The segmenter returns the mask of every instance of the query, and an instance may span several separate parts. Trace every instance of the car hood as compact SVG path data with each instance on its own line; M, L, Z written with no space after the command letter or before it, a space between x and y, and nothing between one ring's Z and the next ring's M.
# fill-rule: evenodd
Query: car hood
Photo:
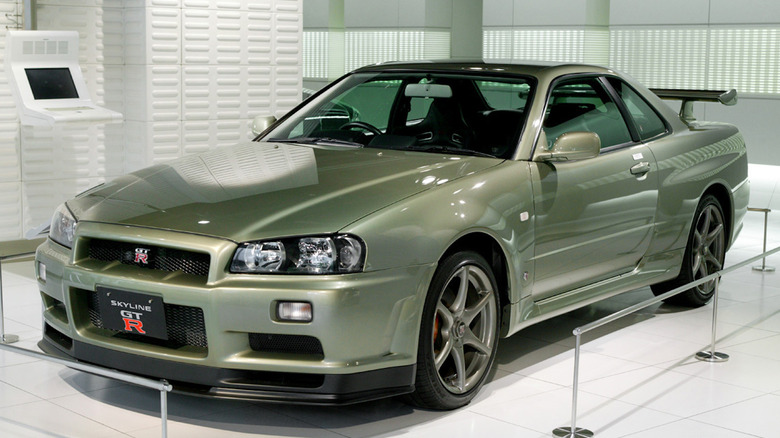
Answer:
M221 237L239 242L279 237L336 232L353 222L395 202L428 189L499 164L495 159L413 152L254 142L216 150L144 169L121 177L87 192L68 202L69 207L78 220L156 228Z

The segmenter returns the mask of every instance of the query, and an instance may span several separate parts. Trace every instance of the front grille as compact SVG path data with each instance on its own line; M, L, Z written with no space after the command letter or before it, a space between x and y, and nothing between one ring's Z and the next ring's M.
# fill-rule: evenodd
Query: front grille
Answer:
M157 270L172 272L180 271L189 274L206 277L209 270L210 258L208 254L134 243L96 239L90 239L88 243L88 257L95 260L109 262L118 261L124 264ZM138 252L139 249L147 250L149 252ZM144 259L149 263L143 263ZM142 258L137 257L140 253Z
M249 338L250 346L253 350L263 352L301 354L307 354L320 356L324 355L321 343L317 338L309 336L259 333L250 333Z
M164 307L168 340L162 340L131 333L127 333L116 331L114 337L152 344L174 349L186 346L192 346L204 348L208 348L203 312L201 308L165 303ZM95 292L88 292L88 311L90 320L94 326L103 329L104 325L100 315L100 295Z

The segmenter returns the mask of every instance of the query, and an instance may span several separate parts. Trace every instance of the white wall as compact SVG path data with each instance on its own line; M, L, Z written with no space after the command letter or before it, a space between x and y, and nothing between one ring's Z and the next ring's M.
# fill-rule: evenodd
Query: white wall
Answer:
M259 114L283 114L300 101L302 78L302 0L38 0L38 28L44 30L78 30L80 37L80 63L93 99L99 104L125 114L125 123L112 125L62 126L49 129L20 127L2 64L6 27L12 25L4 14L22 10L15 0L0 0L0 241L20 238L25 231L48 220L57 205L77 193L100 182L138 168L222 145L232 144L250 137L250 119Z
M740 101L734 108L715 104L696 104L695 109L696 118L733 123L740 128L747 141L750 163L780 165L780 148L776 143L776 121L780 108L780 0L560 0L484 0L483 21L485 36L485 57L500 60L537 60L563 62L583 62L603 64L625 71L649 86L662 87L725 89L735 87L740 93ZM763 83L757 78L771 78Z
M0 241L12 239L21 234L22 208L21 164L20 159L20 133L18 119L13 99L4 67L6 27L13 27L13 18L8 18L6 14L13 15L22 12L18 1L12 0L0 0Z
M609 0L483 0L483 36L484 58L500 61L528 61L571 62L607 64L609 55Z
M717 104L698 104L695 111L697 118L702 119L728 122L737 125L745 137L748 147L748 155L750 163L780 165L780 148L777 143L776 125L780 107L780 95L745 92L745 88L758 76L755 72L765 71L777 74L780 63L780 3L774 0L658 0L650 2L641 0L620 0L611 2L610 25L612 31L630 30L675 29L690 38L686 54L664 54L664 48L659 48L657 56L664 57L669 64L664 76L679 76L683 79L705 85L714 83L716 87L735 86L740 94L739 103L733 107L727 107ZM748 42L732 46L718 47L712 32L725 32L733 30L755 32L755 37ZM724 53L723 62L735 62L735 67L728 67L736 72L735 78L728 81L718 80L718 63L709 57L714 53ZM777 90L780 84L768 84L767 88ZM698 57L700 61L694 69L693 57ZM763 48L757 44L767 44ZM639 78L647 81L651 78Z
M482 13L482 0L304 0L304 13L305 87L313 89L318 89L350 70L378 62L419 60L424 59L464 58L475 59L481 57L482 24L479 18Z

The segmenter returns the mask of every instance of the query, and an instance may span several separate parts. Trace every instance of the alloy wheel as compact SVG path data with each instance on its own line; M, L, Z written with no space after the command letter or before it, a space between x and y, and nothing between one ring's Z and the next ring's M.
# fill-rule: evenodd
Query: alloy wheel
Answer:
M464 265L454 272L448 280L437 303L433 328L433 350L434 366L440 381L448 391L454 394L463 394L479 384L483 376L489 369L496 342L496 326L498 318L495 295L496 293L488 276L481 268L473 265Z
M725 231L723 215L719 209L713 204L708 204L700 213L694 230L691 266L693 279L698 280L722 269L725 252ZM713 292L715 279L698 286L698 291L702 294L707 295Z

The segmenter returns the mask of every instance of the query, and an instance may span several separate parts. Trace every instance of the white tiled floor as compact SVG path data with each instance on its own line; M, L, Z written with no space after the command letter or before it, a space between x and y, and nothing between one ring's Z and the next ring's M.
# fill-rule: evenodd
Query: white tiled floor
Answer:
M584 340L581 361L578 426L593 430L597 437L777 437L780 429L780 301L780 284L777 273L759 273L745 267L723 278L720 294L717 350L730 354L729 362L714 364L697 361L692 355L708 346L711 333L712 304L695 311L657 304L589 334ZM433 412L413 409L394 399L337 408L295 406L203 399L173 394L169 395L169 437L438 437L549 437L553 428L570 425L574 344L571 329L653 296L646 287L534 326L500 342L496 370L474 403L456 412ZM0 355L0 437L160 437L159 393L3 351ZM18 334L22 339L16 346L33 349L40 338L39 298L29 261L3 264L3 282L6 333ZM752 207L771 207L768 248L780 246L780 184L776 167L751 166ZM726 258L731 265L760 253L764 215L749 212L744 230ZM769 258L767 264L780 267L780 254Z

